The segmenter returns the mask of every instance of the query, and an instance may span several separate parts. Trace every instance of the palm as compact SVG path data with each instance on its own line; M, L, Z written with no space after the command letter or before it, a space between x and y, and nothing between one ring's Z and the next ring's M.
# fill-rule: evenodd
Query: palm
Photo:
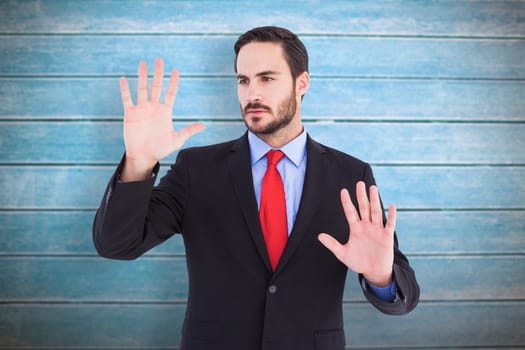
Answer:
M126 110L126 116L124 124L124 139L127 157L135 159L161 159L169 155L170 151L173 147L172 132L172 122L170 110L166 105L158 104L153 104L149 102L144 105L132 106Z
M126 150L126 158L154 163L170 154L182 146L187 139L204 127L201 123L195 123L178 132L172 129L172 110L178 87L178 74L175 70L171 76L164 103L160 102L163 74L163 62L159 58L155 63L155 68L150 97L148 100L147 66L143 61L139 66L138 95L138 101L135 106L132 102L127 81L124 77L121 81L121 91L124 108L124 139Z
M350 225L350 233L348 242L343 245L343 253L341 259L344 264L357 273L374 273L374 266L380 267L386 264L392 264L393 258L393 254L392 243L384 229L377 230L376 225L358 222Z
M357 196L359 204L360 219L346 189L341 192L341 199L347 220L349 224L349 239L345 244L341 244L328 234L320 234L319 239L340 261L355 272L363 274L370 282L379 285L389 281L392 271L394 254L393 250L395 219L395 206L390 206L387 224L383 225L382 211L376 186L371 186L370 191L370 203L368 200L364 183L360 181L357 185Z

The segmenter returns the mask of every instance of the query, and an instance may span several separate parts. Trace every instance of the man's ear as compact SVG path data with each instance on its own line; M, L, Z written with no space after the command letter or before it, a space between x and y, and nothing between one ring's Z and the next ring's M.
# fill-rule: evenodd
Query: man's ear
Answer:
M306 72L301 73L296 79L296 96L302 96L308 91L310 84L310 78L308 72L304 71Z

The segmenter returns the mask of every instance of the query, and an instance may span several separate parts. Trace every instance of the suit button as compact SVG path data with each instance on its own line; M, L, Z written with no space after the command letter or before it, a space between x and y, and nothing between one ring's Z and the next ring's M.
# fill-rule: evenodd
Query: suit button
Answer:
M273 285L270 285L268 289L269 293L271 294L275 294L277 290L277 286Z

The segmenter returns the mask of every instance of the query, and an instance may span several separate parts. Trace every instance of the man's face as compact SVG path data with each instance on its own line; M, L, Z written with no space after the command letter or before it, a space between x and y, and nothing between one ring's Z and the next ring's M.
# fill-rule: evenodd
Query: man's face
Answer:
M238 97L244 121L249 130L257 134L271 134L287 126L295 118L300 118L296 115L298 99L295 89L295 81L292 77L290 69L284 57L283 50L279 44L267 42L252 42L242 47L237 58Z

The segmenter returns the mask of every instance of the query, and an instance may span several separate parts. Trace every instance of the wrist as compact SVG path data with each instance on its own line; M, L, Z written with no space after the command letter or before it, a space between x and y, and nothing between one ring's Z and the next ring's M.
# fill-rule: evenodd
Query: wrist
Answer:
M124 166L121 173L120 178L121 181L124 182L143 181L148 179L151 177L153 169L157 163L157 160L137 159L130 158L126 155L124 162Z
M380 288L384 288L392 284L393 280L393 273L391 270L390 273L380 274L363 274L363 275L367 282L375 286Z

